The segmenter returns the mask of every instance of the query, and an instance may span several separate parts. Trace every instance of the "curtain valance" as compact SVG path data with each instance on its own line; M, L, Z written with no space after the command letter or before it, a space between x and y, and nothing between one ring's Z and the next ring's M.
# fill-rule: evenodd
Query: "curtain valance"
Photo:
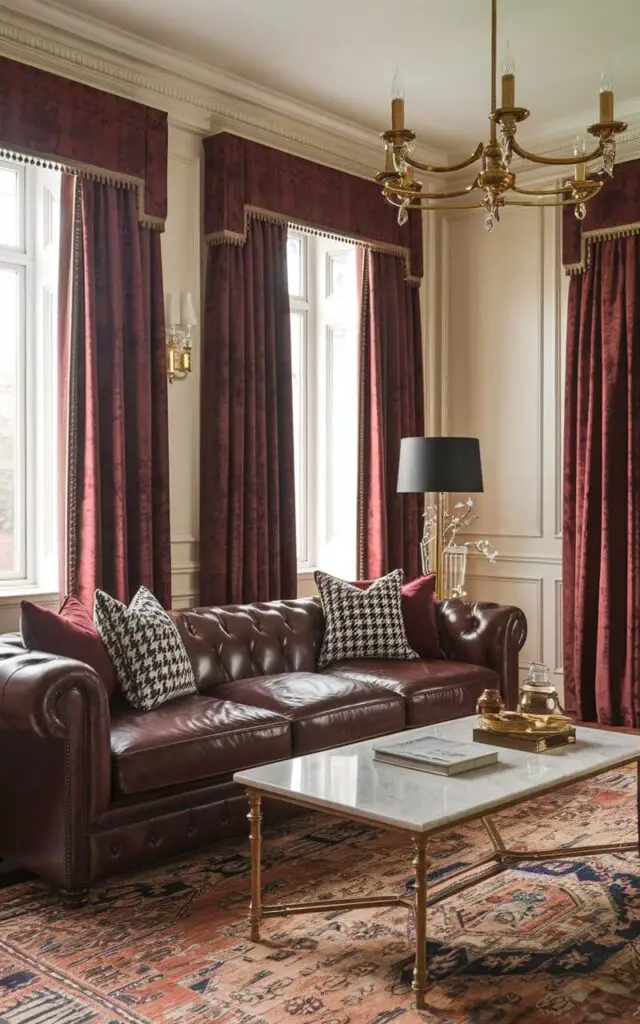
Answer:
M78 175L137 190L139 221L147 226L162 229L167 214L167 157L168 135L167 113L0 56L0 150L9 155L60 164Z
M587 213L583 222L575 219L573 207L565 207L563 211L563 264L568 274L583 273L589 265L591 246L600 241L618 237L624 237L640 233L640 159L616 165L614 179L607 180L601 192L587 204Z
M205 152L205 236L209 245L230 242L243 245L251 217L275 221L294 222L326 234L350 237L378 251L392 253L404 259L406 280L418 284L422 276L422 229L420 212L411 211L407 225L398 226L396 210L384 202L377 183L226 133L219 133L204 140Z

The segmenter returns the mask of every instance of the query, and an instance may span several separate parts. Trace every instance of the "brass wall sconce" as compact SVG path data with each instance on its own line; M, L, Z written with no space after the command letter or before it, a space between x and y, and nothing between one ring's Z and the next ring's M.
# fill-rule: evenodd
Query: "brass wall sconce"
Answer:
M191 328L197 324L197 318L195 312L191 293L168 293L165 298L166 350L166 370L169 384L176 380L184 380L192 370L192 345Z

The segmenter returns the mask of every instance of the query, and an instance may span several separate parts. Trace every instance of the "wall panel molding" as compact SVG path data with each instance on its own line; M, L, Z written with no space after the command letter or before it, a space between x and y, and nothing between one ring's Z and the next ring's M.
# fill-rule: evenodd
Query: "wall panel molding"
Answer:
M562 676L564 671L563 634L563 580L557 577L554 581L554 601L555 623L555 658L554 673Z
M562 560L561 556L554 554L544 554L540 555L522 552L522 553L499 553L494 563L488 563L486 559L478 552L469 550L468 557L472 565L476 563L487 566L492 565L497 567L498 571L501 563L533 564L538 565L562 565Z
M546 293L544 208L527 212L521 227L517 219L504 219L492 234L484 234L484 212L474 210L443 215L441 267L443 302L441 326L443 433L476 433L481 439L485 471L485 507L479 501L480 523L465 534L468 539L540 540L544 535L544 419L543 415ZM519 460L535 461L535 471L521 478L519 483L510 482L514 499L511 503L506 478L494 469L497 459L516 470ZM505 497L502 505L491 504L491 492L486 477L499 478ZM514 438L507 421L516 416L521 420ZM520 454L513 449L525 437L528 449ZM508 384L509 371L517 373L513 385ZM517 400L514 388L523 393L522 403ZM487 346L486 358L479 354L483 345ZM496 424L505 422L504 434ZM491 371L482 365L489 359ZM523 252L528 270L523 269ZM468 370L466 355L472 359ZM510 268L518 267L515 277ZM527 498L521 493L526 485Z

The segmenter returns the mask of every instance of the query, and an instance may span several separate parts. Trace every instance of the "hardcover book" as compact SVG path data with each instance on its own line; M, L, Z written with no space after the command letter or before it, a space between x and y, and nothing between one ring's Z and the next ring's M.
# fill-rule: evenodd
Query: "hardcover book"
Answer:
M380 743L374 746L374 759L381 762L443 775L453 775L487 766L496 762L498 758L498 751L480 751L477 745L470 743L463 743L432 737L422 737L413 739L399 740L389 743Z

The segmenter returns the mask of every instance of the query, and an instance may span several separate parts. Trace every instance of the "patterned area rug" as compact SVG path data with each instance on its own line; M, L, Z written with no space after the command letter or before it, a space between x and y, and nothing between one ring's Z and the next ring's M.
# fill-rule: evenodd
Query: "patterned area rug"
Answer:
M264 943L254 945L247 938L248 843L234 842L147 873L111 880L96 888L88 908L67 912L41 883L22 884L0 892L0 1024L299 1024L454 1024L535 1024L546 1021L585 1024L613 1021L637 1024L640 1019L640 861L632 855L519 866L433 908L428 915L431 984L425 1013L414 1011L409 987L412 925L408 911L388 909L267 919L263 927ZM313 815L264 835L264 879L267 899L303 899L412 889L410 846L390 834ZM619 771L499 815L501 831L513 844L552 845L630 840L636 829L635 772ZM433 841L431 875L439 880L488 849L482 827L474 825L453 830Z

